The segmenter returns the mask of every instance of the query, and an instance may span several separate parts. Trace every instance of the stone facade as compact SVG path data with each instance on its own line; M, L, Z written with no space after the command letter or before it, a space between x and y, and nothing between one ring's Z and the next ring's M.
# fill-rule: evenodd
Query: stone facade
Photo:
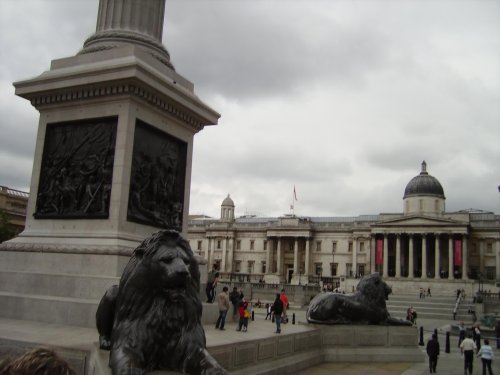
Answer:
M4 212L8 222L13 230L13 234L18 234L24 229L26 210L29 194L25 192L9 188L10 187L0 186L0 211Z
M340 282L372 272L380 272L384 278L406 281L405 285L415 285L409 281L441 282L446 280L453 284L450 289L471 283L471 278L491 281L500 279L500 216L490 212L471 210L445 213L445 199L439 182L427 173L424 161L421 174L412 179L406 189L403 201L403 213L368 215L349 217L312 217L289 215L278 217L245 217L234 218L234 203L228 195L221 206L221 219L191 218L188 229L188 236L192 249L206 259L209 265L218 264L223 277L255 282L301 284L319 283L334 287L350 284Z

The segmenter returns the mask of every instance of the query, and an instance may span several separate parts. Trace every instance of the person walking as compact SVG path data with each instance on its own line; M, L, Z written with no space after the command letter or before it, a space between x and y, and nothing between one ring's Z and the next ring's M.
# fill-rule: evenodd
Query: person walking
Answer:
M206 288L207 303L213 303L215 298L215 289L218 281L219 275L217 264L214 264L212 269L208 274Z
M427 354L429 358L429 365L430 373L436 373L436 369L437 365L438 357L440 353L440 348L436 333L435 335L434 333L427 343L426 350Z
M466 374L472 375L473 367L473 363L474 353L477 349L475 342L472 339L472 335L469 333L466 338L462 341L461 346L460 344L461 351L464 357L464 375L468 375Z
M482 362L482 375L486 375L486 369L488 369L488 373L489 375L493 375L493 372L491 367L492 361L494 356L492 348L489 344L489 340L488 339L484 339L484 343L481 347L478 352L478 357L480 357Z
M459 349L462 342L465 338L466 330L465 325L463 321L461 321L458 327L459 329L459 336L458 345Z
M274 316L276 324L276 333L281 333L281 321L283 310L283 303L280 297L281 297L279 293L276 293L276 298L274 302L273 307Z
M496 345L497 349L500 349L500 321L497 321L495 327Z
M233 289L229 296L230 301L233 306L233 321L236 321L236 319L238 315L238 309L240 300L240 292L238 292L237 287L233 287Z
M280 298L283 304L283 310L282 320L285 325L288 321L287 315L287 311L289 303L289 301L284 289L282 289L281 292Z
M219 316L217 320L215 328L221 330L225 330L225 328L224 328L226 316L230 306L229 303L230 303L228 293L228 287L224 286L222 291L217 297L218 306L219 310Z
M473 338L476 344L477 350L479 350L481 346L481 333L479 325L477 323L473 329Z
M269 317L269 320L271 320L272 306L272 304L267 303L266 306L266 315L265 320L268 320Z

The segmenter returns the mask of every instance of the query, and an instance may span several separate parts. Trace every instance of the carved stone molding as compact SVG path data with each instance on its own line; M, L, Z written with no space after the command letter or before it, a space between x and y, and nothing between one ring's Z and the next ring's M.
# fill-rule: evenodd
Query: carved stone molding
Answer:
M51 105L107 97L123 95L129 95L134 96L143 100L164 112L192 126L197 131L202 130L205 124L197 118L195 118L182 108L164 99L149 89L142 85L127 83L118 83L99 86L87 87L73 87L61 92L46 93L30 96L30 102L36 108L46 105Z
M47 253L61 253L84 254L114 255L129 256L131 255L134 249L124 246L112 245L112 246L80 245L67 245L51 244L17 243L3 242L5 243L0 244L0 250L3 251L28 252Z

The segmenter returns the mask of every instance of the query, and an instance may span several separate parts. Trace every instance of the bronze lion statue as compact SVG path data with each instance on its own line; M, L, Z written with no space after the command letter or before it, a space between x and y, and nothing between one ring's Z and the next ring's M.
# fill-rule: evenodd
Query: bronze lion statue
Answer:
M408 321L391 317L386 306L386 301L392 290L382 279L378 273L373 273L362 278L356 288L356 292L352 294L326 293L319 294L312 299L309 305L306 315L307 320L311 323L334 324L361 324L384 325L412 325Z
M206 350L206 338L201 322L202 306L199 294L200 276L197 262L189 245L176 231L160 231L143 241L134 251L122 274L119 285L110 287L101 300L96 315L96 323L100 338L101 349L110 349L110 365L113 375L131 375L142 374L155 370L168 370L196 374L228 374Z

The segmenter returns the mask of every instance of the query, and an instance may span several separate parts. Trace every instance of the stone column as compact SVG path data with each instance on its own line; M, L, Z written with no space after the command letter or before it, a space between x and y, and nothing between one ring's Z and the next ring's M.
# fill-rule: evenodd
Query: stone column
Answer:
M229 251L227 263L228 264L227 271L229 272L233 272L233 268L234 252L234 238L230 237L232 238L229 238Z
M213 264L214 260L214 254L215 250L216 238L214 238L216 237L212 238L210 252L210 256L208 260L209 271L211 269L212 269Z
M281 239L279 236L277 239L277 269L276 273L280 276L281 276L282 270L281 264L282 260L281 247Z
M480 240L478 244L479 246L479 257L480 255L479 264L479 271L483 276L483 278L485 278L484 271L484 241L482 240Z
M353 238L353 245L352 264L352 270L354 275L358 274L357 273L357 253L358 245L359 243L357 238Z
M440 252L441 254L440 244L439 233L436 233L435 236L435 273L434 278L437 279L441 276L439 274L440 270Z
M211 239L209 236L207 239L207 247L205 248L204 255L205 261L206 259L208 263L209 257L209 253L211 241Z
M298 242L297 238L294 238L294 259L293 268L294 266L293 272L294 276L299 275L299 259L298 246Z
M384 240L383 247L383 277L386 278L388 277L388 235L384 233L384 237L383 242Z
M162 39L165 4L165 0L150 0L146 1L132 0L100 0L96 32L85 41L83 50L79 54L89 53L118 47L127 44L134 44L150 53L154 56L161 62L173 69L168 51L162 44Z
M401 275L401 271L400 273L401 267L401 234L397 234L396 237L396 258L395 273L395 277L399 278Z
M408 238L409 244L409 254L408 269L409 267L408 273L408 278L413 279L414 277L414 244L413 242L414 238L413 234L409 234L409 240Z
M468 245L467 247L468 240L466 235L463 235L462 238L462 279L464 280L468 280Z
M99 4L98 17L96 31L119 30L127 30L150 36L158 41L162 40L163 23L165 6L165 0L149 0L146 2L134 0L100 0Z
M500 241L498 240L496 240L496 250L494 246L494 248L496 260L496 280L499 280L500 278Z
M220 272L226 272L226 262L227 244L228 238L224 238L222 242L222 251L221 268Z
M427 236L426 234L422 234L422 274L421 278L426 280L427 276Z
M272 269L271 254L273 245L273 241L269 238L267 243L266 256L266 274L270 274L272 273Z
M448 279L450 279L450 280L454 278L454 273L453 254L454 256L453 247L453 239L451 233L449 237L448 252L448 257L449 261L448 268L448 272L449 274Z
M306 238L305 243L305 260L304 275L307 276L309 275L310 265L310 239L308 238ZM308 281L307 278L306 276L306 281Z
M376 236L372 235L370 241L370 269L371 273L375 273L376 268L374 267L376 266L375 264L376 242L375 237Z

